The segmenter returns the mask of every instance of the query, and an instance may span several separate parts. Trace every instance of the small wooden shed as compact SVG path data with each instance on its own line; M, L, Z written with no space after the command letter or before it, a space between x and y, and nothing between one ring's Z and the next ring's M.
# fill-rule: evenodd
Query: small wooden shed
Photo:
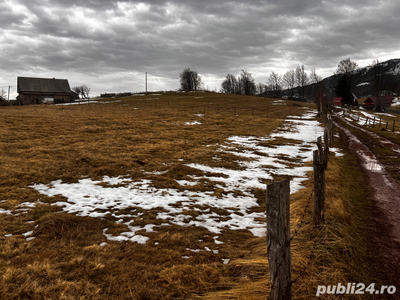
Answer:
M372 110L374 108L375 104L374 99L373 101L372 97L368 97L363 103L363 105L362 103L363 108L367 109L371 109Z
M18 77L17 80L17 91L19 94L17 97L17 102L21 105L31 104L54 103L62 103L73 102L75 99L75 97L69 86L68 80L64 79L46 78Z
M334 97L333 100L334 105L338 106L342 106L343 105L342 102L342 97Z

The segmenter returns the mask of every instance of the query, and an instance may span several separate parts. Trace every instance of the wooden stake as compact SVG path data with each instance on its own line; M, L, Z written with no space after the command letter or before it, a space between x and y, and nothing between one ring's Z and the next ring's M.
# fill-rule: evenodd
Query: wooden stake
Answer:
M270 279L271 283L270 300L287 299L291 300L291 257L290 234L290 179L278 182L267 185L266 212L268 229L267 234L268 259L270 270Z
M313 151L314 180L314 207L313 222L316 227L321 227L324 223L324 215L325 193L325 165L322 153L318 150Z

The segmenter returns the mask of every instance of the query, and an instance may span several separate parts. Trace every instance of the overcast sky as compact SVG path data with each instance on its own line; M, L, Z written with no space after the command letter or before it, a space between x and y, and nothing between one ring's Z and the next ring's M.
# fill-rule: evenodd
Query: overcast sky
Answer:
M90 87L92 96L107 92L135 92L144 90L145 72L148 72L148 90L174 90L179 88L179 74L186 67L196 70L202 77L205 87L219 90L223 80L228 73L238 76L243 68L254 75L255 81L264 83L272 71L282 74L302 63L309 72L314 66L321 77L331 76L341 59L348 58L365 67L375 59L384 60L400 57L400 2L396 0L381 1L361 0L346 1L342 0L277 0L261 1L257 0L235 1L206 0L138 1L88 0L0 0L0 88L8 89L11 84L11 98L16 98L16 76L68 79L71 87L84 84Z

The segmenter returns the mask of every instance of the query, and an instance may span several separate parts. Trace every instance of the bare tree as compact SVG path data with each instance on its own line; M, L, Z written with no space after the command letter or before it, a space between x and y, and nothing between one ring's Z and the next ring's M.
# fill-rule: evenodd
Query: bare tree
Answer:
M300 89L300 97L303 102L305 99L305 92L304 94L305 89L304 89L307 84L308 84L309 80L307 73L305 71L304 65L298 65L295 72L295 80L297 85Z
M83 98L89 98L89 93L90 95L91 88L85 85L80 85L82 86L76 86L72 88L72 91L76 93L82 97Z
M235 76L231 74L227 74L226 77L226 79L222 82L221 87L221 92L226 93L236 94L239 90L239 86L238 81Z
M257 93L259 94L263 94L265 91L265 84L264 84L260 82L259 82L256 87Z
M295 80L295 71L293 70L288 70L283 76L282 81L284 86L286 86L286 88L290 90L290 99L293 99L293 94L296 81Z
M201 78L199 74L195 71L190 70L190 68L185 68L181 74L180 72L180 81L181 89L187 91L196 91L201 88L202 84Z
M384 68L384 64L380 63L378 59L375 59L370 66L372 70L373 76L372 83L371 88L372 86L372 92L376 97L376 101L375 111L382 112L380 111L384 110L384 106L382 96L383 91L386 90L388 83L389 76L385 73Z
M91 90L92 89L86 86L87 85L83 85L82 88L82 93L83 97L89 99L89 95Z
M275 97L280 97L282 88L282 77L278 74L274 72L272 72L269 77L267 83L269 86L272 92L272 96Z
M314 99L314 101L316 104L319 112L322 112L324 110L327 103L327 98L325 94L325 89L323 86L322 82L323 78L321 76L317 75L315 67L313 67L310 72L310 76L309 76L311 87L311 91L312 95L311 95Z
M239 83L240 81L240 87L245 95L251 95L255 94L256 88L255 81L253 77L252 78L252 74L244 70L242 70L242 74L241 72Z
M321 76L317 75L315 67L311 69L310 76L309 75L310 82L311 84L315 84L319 82L323 79Z
M350 58L346 58L339 62L338 66L335 72L333 73L336 75L341 75L346 74L344 75L352 74L359 68L357 63L351 61Z
M357 63L351 61L349 57L339 62L337 69L334 74L339 77L335 89L336 96L342 97L342 103L346 104L350 104L353 102L353 98L352 91L355 87L355 74L359 67L358 67Z
M76 86L72 88L72 91L76 93L77 94L79 95L77 96L82 96L83 98L82 86Z

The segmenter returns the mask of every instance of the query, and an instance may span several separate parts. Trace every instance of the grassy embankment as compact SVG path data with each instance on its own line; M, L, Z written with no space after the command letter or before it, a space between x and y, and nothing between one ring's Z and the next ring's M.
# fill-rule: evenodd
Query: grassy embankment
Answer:
M47 197L28 187L33 183L47 184L58 179L68 183L76 182L84 176L100 181L104 175L113 176L123 175L135 179L151 179L155 188L170 188L198 191L215 190L214 183L205 181L193 187L181 187L176 181L202 172L186 166L190 162L234 169L241 168L237 160L244 160L228 153L219 153L221 160L214 161L215 149L206 146L224 142L231 135L244 135L265 136L283 124L283 115L300 115L303 104L288 101L286 105L274 105L270 99L208 93L168 94L126 98L123 106L118 103L78 106L43 106L5 107L0 110L0 178L1 208L18 215L0 214L0 299L168 299L173 298L264 299L270 290L265 238L255 238L248 230L224 230L218 239L225 243L218 246L219 254L203 251L192 253L185 249L216 248L212 233L200 227L165 226L145 235L151 239L145 244L106 241L102 228L109 228L109 233L118 233L125 230L125 225L115 223L112 217L97 218L81 217L60 212L61 208L51 204L65 199L61 196ZM303 226L292 244L293 278L300 276L293 286L294 299L313 298L318 284L332 284L352 282L377 282L369 263L369 204L353 154L347 152L343 158L331 157L327 174L326 228L317 232L312 225L312 202L308 208ZM291 196L292 231L296 229L302 218L307 201L312 189L312 172L305 183L306 188ZM156 209L144 212L134 225L161 224L155 217ZM251 211L265 211L265 190L256 189L252 191L260 206ZM22 234L32 230L35 238L28 242ZM185 126L184 123L201 120L201 126ZM18 206L25 202L37 203L33 208ZM227 265L222 264L221 258L232 259ZM336 142L345 147L345 141L341 138ZM189 254L193 257L188 260L181 257ZM105 247L98 246L102 242L108 242Z

